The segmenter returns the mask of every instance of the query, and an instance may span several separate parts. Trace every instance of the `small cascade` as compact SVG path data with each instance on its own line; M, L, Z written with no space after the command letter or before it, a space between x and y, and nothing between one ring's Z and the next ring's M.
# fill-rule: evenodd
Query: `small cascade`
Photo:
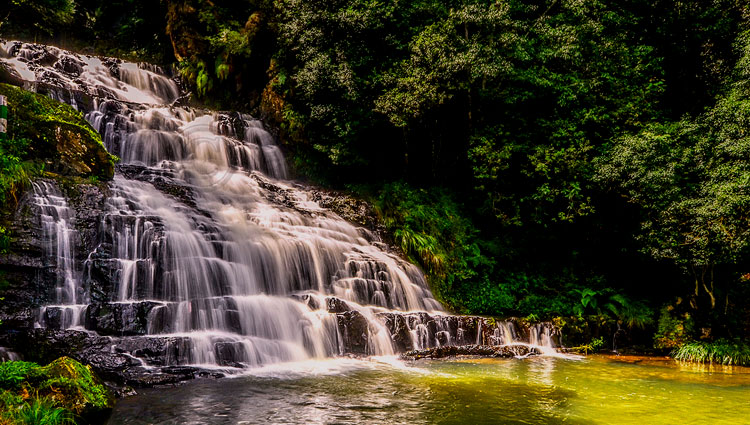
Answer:
M111 352L124 353L145 367L192 365L241 368L349 354L388 355L414 349L472 344L524 344L554 349L552 328L543 326L521 329L513 322L495 322L484 318L447 315L431 294L421 270L386 249L377 236L344 220L315 201L313 190L290 180L283 153L261 121L245 114L217 112L172 105L181 94L173 80L157 67L71 53L60 49L17 42L5 42L0 64L36 89L84 111L87 121L101 134L106 149L121 158L113 181L109 183L94 239L75 261L79 238L74 226L75 216L55 184L41 180L34 183L34 202L40 208L48 266L56 268L57 282L51 304L41 308L37 327L87 330L90 334L111 336Z
M540 349L544 354L551 355L557 354L557 345L555 342L555 337L560 333L551 323L539 323L532 325L529 329L529 343L534 346Z
M21 358L16 352L9 350L5 347L0 347L0 362L9 361L17 361L21 360Z
M397 339L397 345L401 346L401 351L422 350L439 347L452 346L467 346L471 345L482 346L523 346L532 347L547 355L556 354L558 331L551 323L544 322L530 325L524 324L517 320L495 321L497 320L471 316L455 316L442 314L412 313L397 316L390 313L382 313L386 318L386 323L389 329L389 333Z
M80 327L87 305L83 303L82 289L79 284L80 280L80 271L75 262L75 254L77 234L71 223L72 213L64 196L53 182L43 180L39 180L33 183L34 204L38 207L47 266L54 268L57 282L54 291L53 299L56 303L42 308L39 317L39 324L63 329L67 329Z

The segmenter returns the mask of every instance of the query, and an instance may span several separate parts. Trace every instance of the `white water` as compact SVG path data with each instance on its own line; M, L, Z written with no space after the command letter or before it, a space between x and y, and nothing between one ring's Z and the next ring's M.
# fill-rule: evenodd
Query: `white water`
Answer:
M49 311L61 311L60 328L81 328L90 298L81 276L91 276L99 258L110 258L117 262L112 277L118 284L110 296L110 304L148 308L146 331L153 337L174 337L179 356L170 360L179 364L260 366L285 362L301 362L341 355L345 350L340 317L326 309L332 296L343 301L342 305L364 317L366 327L345 332L365 332L367 354L377 356L395 354L394 338L386 325L386 313L397 312L404 317L413 349L485 341L484 328L478 325L475 336L451 319L432 296L419 269L382 249L376 236L349 223L314 202L307 189L287 180L288 174L283 154L261 122L241 114L224 114L170 105L180 94L175 83L155 67L73 54L61 50L17 43L3 43L3 63L32 87L42 81L64 90L53 96L85 109L76 99L75 92L85 92L96 100L85 117L102 135L106 148L118 156L134 175L117 174L111 185L106 211L101 221L102 242L84 264L74 264L76 235L67 203L54 186L40 182L34 185L36 203L40 205L48 257L54 261L59 278L53 305L42 309L39 326L51 326ZM510 322L498 324L488 339L494 344L518 344L518 333ZM547 353L554 353L549 327L532 328L527 344L544 346ZM46 51L59 58L51 68L37 65L34 59ZM183 195L171 196L171 189Z
M80 286L80 271L74 262L77 235L71 223L72 213L64 196L55 185L47 181L40 180L33 183L34 203L39 209L47 267L54 267L57 280L53 298L56 305L45 307L41 309L38 322L44 321L50 307L59 315L59 326L68 329L80 328L87 304L83 303L83 292Z

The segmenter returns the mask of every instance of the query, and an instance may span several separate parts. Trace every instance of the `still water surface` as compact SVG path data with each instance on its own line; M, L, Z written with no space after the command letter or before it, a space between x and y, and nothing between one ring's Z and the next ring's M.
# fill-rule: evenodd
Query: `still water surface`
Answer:
M524 359L476 359L424 361L403 364L396 361L339 359L279 365L255 370L251 375L214 380L201 379L176 388L142 390L139 395L119 401L109 424L495 424L715 424L750 424L750 368L705 366L679 363L666 359L616 358L593 356L583 360L543 357Z

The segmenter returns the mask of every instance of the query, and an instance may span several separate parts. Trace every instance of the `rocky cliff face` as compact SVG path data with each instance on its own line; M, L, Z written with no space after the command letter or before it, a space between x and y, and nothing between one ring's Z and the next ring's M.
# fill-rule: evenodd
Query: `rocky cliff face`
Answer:
M90 126L81 113L66 105L39 94L32 93L11 85L0 84L0 95L5 96L9 107L9 130L4 143L4 155L15 155L26 164L33 164L34 178L61 194L65 192L76 212L71 219L80 228L81 244L90 247L96 239L97 211L105 195L106 184L82 184L88 182L111 180L114 173L114 158L105 150L100 136ZM0 210L0 223L12 240L12 245L0 254L0 269L3 280L8 286L3 293L4 301L0 303L0 318L6 328L21 329L33 326L35 309L49 302L57 277L56 267L46 256L42 216L44 207L36 199L32 184L25 184L25 190L15 194L16 198L5 196L6 201ZM82 250L76 262L84 261Z

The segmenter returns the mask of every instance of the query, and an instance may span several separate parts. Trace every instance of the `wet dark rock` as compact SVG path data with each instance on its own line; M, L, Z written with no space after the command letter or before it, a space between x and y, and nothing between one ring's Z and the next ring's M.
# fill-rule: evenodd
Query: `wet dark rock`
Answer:
M5 83L10 84L16 86L24 86L24 81L21 76L15 70L4 64L0 62L0 83Z
M257 181L260 186L268 191L266 197L269 201L281 206L294 209L306 215L310 215L310 212L304 209L297 207L297 200L291 190L283 188L280 186L275 184L263 175L256 173L252 173L250 177Z
M239 368L243 368L246 367L234 359L242 358L245 350L242 344L234 341L228 341L226 342L219 342L215 344L214 348L217 364L223 366Z
M326 297L326 308L329 313L343 313L351 310L348 304L344 301L338 298L334 297Z
M127 356L110 352L111 342L110 338L79 331L64 331L48 329L31 329L23 331L9 332L1 336L4 345L13 348L22 354L26 360L45 364L59 357L67 355L83 363L92 365L95 370L103 376L108 378L132 364L133 359Z
M121 303L116 303L96 304L89 307L86 313L86 328L97 332L102 335L145 335L147 332L147 319L149 314L154 307L160 306L163 304L147 301L142 302L125 304Z
M191 368L190 370L178 369L172 369L165 371L163 369L148 369L140 367L127 370L123 375L124 382L130 386L144 388L164 386L173 386L182 382L194 379L196 375L197 368Z
M344 352L357 355L368 355L368 347L369 331L368 322L362 314L356 311L348 311L337 315L338 324L341 331L342 341Z
M42 229L38 217L40 213L39 207L35 204L31 193L27 192L20 197L18 204L10 222L7 227L13 238L13 243L9 252L4 255L0 255L0 268L3 272L3 279L9 284L2 292L3 300L0 304L0 319L3 327L15 329L33 327L34 318L32 310L40 305L49 303L52 295L50 289L54 288L57 278L54 269L45 259L42 237Z
M313 296L310 294L294 294L289 297L305 304L312 310L317 310L321 308L320 304L317 297Z
M79 76L83 71L84 64L81 62L70 56L62 56L54 65L55 68L71 76Z
M142 181L150 183L157 189L166 195L176 199L204 217L211 217L210 213L199 208L196 203L193 188L178 180L174 179L169 171L133 165L120 164L115 168L124 176L128 179Z
M90 332L66 330L38 329L22 330L0 334L0 345L7 347L21 354L25 360L43 364L62 356L66 355L91 366L103 378L117 384L143 387L176 383L195 378L198 369L194 367L171 365L179 358L184 358L190 348L190 342L186 339L174 337L129 337L121 338L102 336ZM157 367L144 367L144 359ZM158 367L159 363L169 363L163 367Z
M403 315L391 313L384 314L386 327L388 328L394 346L398 352L404 352L413 349L414 345L412 340L410 331L408 327L406 318Z
M436 347L425 349L409 351L401 355L401 359L412 360L417 360L426 358L431 359L435 359L460 356L475 356L504 358L521 357L541 354L537 349L526 345L498 345L494 346L484 345L472 345L454 346Z
M312 200L317 202L323 208L329 209L348 221L364 226L372 226L377 224L376 215L371 205L364 201L345 194L331 191L315 190L312 194Z

